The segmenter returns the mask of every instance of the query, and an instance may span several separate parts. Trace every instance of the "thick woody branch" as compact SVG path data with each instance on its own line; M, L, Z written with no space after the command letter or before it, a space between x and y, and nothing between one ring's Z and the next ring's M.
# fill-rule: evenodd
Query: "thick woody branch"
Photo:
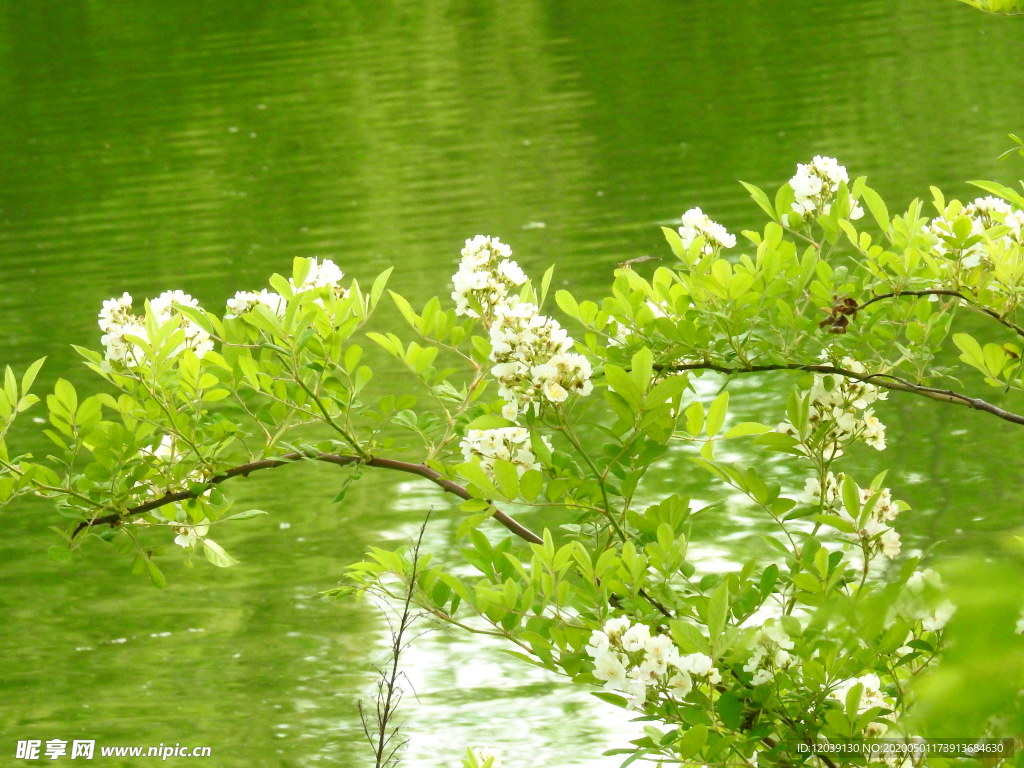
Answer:
M688 364L655 366L660 370L680 372L698 370L710 370L729 375L735 375L775 371L802 371L843 376L892 390L907 392L939 401L963 406L988 413L1008 422L1024 425L1024 416L1001 408L987 401L969 396L952 390L927 387L890 374L880 373L871 374L858 372L830 365L804 364L795 363L785 364L738 366L734 367L709 363Z
M234 467L210 479L205 487L197 492L190 490L168 493L121 512L95 517L78 525L72 535L73 539L84 529L99 525L118 525L128 518L148 512L166 505L195 498L210 487L236 477L244 477L254 472L282 466L304 460L313 460L343 466L358 464L408 473L425 478L446 491L463 499L473 498L466 489L425 465L377 457L366 458L350 455L320 453L310 456L294 451L277 458L256 461ZM494 508L493 517L511 532L528 542L542 544L542 538L499 509Z

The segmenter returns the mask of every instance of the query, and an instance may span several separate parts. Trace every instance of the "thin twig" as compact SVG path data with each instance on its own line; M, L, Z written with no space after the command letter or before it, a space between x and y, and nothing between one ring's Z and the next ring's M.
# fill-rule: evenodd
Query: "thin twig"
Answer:
M857 309L861 310L874 303L891 298L933 296L947 296L959 299L976 311L990 317L1011 330L1020 337L1024 337L1024 328L1001 315L995 311L958 291L947 289L927 289L929 290L906 291L899 291L875 296L860 305Z
M391 631L390 666L379 670L379 679L377 687L376 723L375 732L371 734L361 701L358 707L363 729L375 753L375 768L387 768L398 764L398 755L408 743L407 739L400 741L392 747L391 743L399 733L402 724L393 725L395 714L402 698L402 690L398 680L404 675L399 672L399 660L402 652L407 645L403 638L417 617L412 612L412 599L417 580L419 555L424 535L432 510L426 514L413 548L412 566L408 584L404 592L402 607L397 627L387 620Z
M656 370L680 372L698 370L710 370L729 375L733 375L777 371L802 371L838 375L876 385L890 390L908 392L939 401L963 406L988 413L1008 422L1024 425L1024 415L1005 410L987 401L951 390L928 387L916 384L902 378L887 373L859 373L851 370L829 365L792 363L788 364L754 365L732 367L708 362L689 364L655 365Z

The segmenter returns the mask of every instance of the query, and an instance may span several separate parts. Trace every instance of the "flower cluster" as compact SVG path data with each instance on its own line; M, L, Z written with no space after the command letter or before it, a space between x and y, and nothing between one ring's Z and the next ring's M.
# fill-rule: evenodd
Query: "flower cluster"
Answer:
M506 427L485 430L475 429L468 430L461 443L462 452L466 461L470 461L474 458L479 458L481 466L489 475L493 473L493 467L496 460L504 460L512 463L521 477L527 470L540 468L532 449L529 430L522 427Z
M594 630L587 646L587 652L594 661L594 677L605 682L606 687L626 693L629 698L629 708L636 709L646 702L650 690L685 699L695 685L705 684L714 685L721 681L721 676L710 657L700 652L682 656L668 635L651 635L649 627L643 624L632 625L627 617L608 620L602 630Z
M321 262L316 259L311 259L309 269L302 281L297 283L294 278L289 280L289 284L296 295L321 288L332 288L338 297L343 298L349 292L338 285L344 277L344 273L331 259L325 259Z
M571 352L574 342L555 319L541 314L537 306L509 294L514 287L524 284L527 278L516 262L511 259L511 248L496 238L479 235L465 243L459 268L453 279L455 289L452 294L458 315L482 318L490 333L492 374L499 382L499 394L505 402L501 415L513 421L530 406L538 410L542 402L562 403L572 394L587 395L593 390L591 364L583 355Z
M743 667L744 671L752 674L751 683L756 686L765 684L772 681L775 671L788 668L794 664L795 660L789 652L794 648L794 642L777 620L769 620L755 635L752 655Z
M463 316L479 317L478 308L482 311L484 318L490 319L499 307L509 304L509 295L512 288L523 285L528 278L517 263L511 259L511 248L498 239L482 235L467 240L462 252L459 268L453 277L454 289L451 295L456 304L456 313Z
M902 545L900 535L889 525L901 512L900 504L893 499L889 489L859 488L859 504L864 507L877 493L877 499L862 524L845 506L842 500L841 487L844 476L827 472L823 491L821 481L817 478L807 479L805 486L805 494L812 503L820 504L825 512L836 515L853 526L858 537L876 543L877 550L891 559L900 553Z
M871 404L877 401L886 399L887 393L875 386L857 379L829 374L815 376L809 395L809 410L808 419L811 432L810 436L799 436L790 422L784 422L777 428L780 432L806 438L830 458L842 457L844 447L858 440L880 451L885 449L885 427L874 414ZM867 371L862 364L850 357L842 358L840 366L854 373L862 374Z
M788 183L793 188L795 200L791 207L795 212L806 219L823 214L827 215L842 183L849 183L847 169L831 157L815 156L810 164L798 164L796 173ZM861 218L864 212L851 195L849 199L849 219L854 220Z
M280 316L284 313L286 302L282 295L264 289L259 292L247 291L239 291L226 303L227 311L225 319L239 317L252 311L258 306L264 306L273 314Z
M984 237L986 230L1005 224L1009 231L990 242L1006 247L1013 244L1024 245L1024 211L1014 208L1004 200L989 196L976 199L962 208L960 214L970 221L970 236L980 238L976 242L963 249L959 254L961 266L969 269L978 266L987 257L989 244ZM943 257L950 253L947 239L956 238L954 224L956 217L951 220L942 215L933 219L927 230L935 238L934 251Z
M147 317L132 314L133 298L126 292L120 297L104 301L99 316L98 324L103 333L101 339L107 360L130 366L139 365L145 362L148 353L138 342L150 342L147 319L151 319L156 327L162 327L174 321L183 333L184 339L171 353L172 358L186 349L191 349L200 358L213 349L213 342L208 333L191 319L175 310L183 306L198 308L198 302L191 296L179 290L165 292L148 303Z
M876 674L871 673L862 676L841 681L830 693L830 697L838 701L845 706L846 697L852 688L857 685L862 685L861 694L858 706L858 714L862 714L873 708L880 708L884 710L895 710L895 704L881 691L881 681ZM864 738L877 738L882 736L889 730L887 725L876 720L869 723L864 730ZM881 718L892 722L891 717L880 715Z
M573 341L555 319L540 314L535 304L520 303L513 306L499 305L490 331L492 374L499 382L499 395L507 402L501 413L512 421L532 404L538 409L542 400L553 403L563 403L570 394L589 395L594 388L591 380L592 370L589 360L581 354L571 352Z
M699 238L703 241L700 251L701 256L709 256L724 248L733 248L736 244L736 238L721 225L713 221L698 207L686 211L682 217L682 225L678 230L683 247L687 249Z

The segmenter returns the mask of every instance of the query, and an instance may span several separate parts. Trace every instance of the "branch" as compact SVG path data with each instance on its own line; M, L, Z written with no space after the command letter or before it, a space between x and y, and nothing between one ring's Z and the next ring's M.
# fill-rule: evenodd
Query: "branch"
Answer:
M879 295L872 298L857 307L858 312L868 306L881 300L906 296L918 297L923 296L948 296L958 298L976 311L992 318L1001 324L1015 332L1019 337L1024 337L1024 327L1012 322L990 308L983 305L958 291L946 289L929 289L931 290L908 291L901 291Z
M296 452L283 455L279 458L259 460L234 467L210 479L204 487L196 493L191 490L168 493L122 512L95 517L79 524L72 533L73 541L83 529L99 525L117 526L127 518L153 510L169 504L195 498L205 492L209 487L239 476L246 477L253 472L282 466L307 459L343 466L358 464L403 472L426 478L446 491L464 499L473 498L464 487L446 478L426 465L376 457L364 458L358 456L322 453L309 456ZM494 507L493 517L515 535L531 543L543 544L543 539L507 514Z
M740 367L732 367L710 363L697 363L674 365L655 365L656 370L680 372L695 370L709 370L730 375L776 371L802 371L838 375L883 387L890 390L908 392L939 401L960 405L991 414L1003 420L1016 424L1024 425L1024 416L1001 408L987 401L950 390L927 387L890 374L880 373L868 374L828 365L790 363L789 364L755 365Z
M473 498L464 487L444 477L426 465L375 457L365 459L357 456L323 453L309 456L295 451L274 459L263 459L234 467L210 479L202 489L197 492L190 490L168 493L122 512L95 517L78 524L71 536L72 541L85 529L99 525L117 526L127 518L153 510L169 504L195 498L205 492L209 487L239 476L246 477L253 472L277 467L303 460L312 460L344 466L356 464L404 472L426 478L446 491L466 500ZM524 526L509 515L492 505L494 519L520 538L530 543L544 544L543 538ZM673 618L671 611L641 588L637 593L667 617Z

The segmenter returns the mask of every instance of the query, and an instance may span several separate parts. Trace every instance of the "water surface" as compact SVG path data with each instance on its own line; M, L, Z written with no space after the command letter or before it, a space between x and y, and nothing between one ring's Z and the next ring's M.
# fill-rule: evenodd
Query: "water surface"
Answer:
M893 210L936 183L952 194L969 195L965 179L1024 177L1021 158L997 162L1008 132L1024 129L1021 19L992 19L950 0L773 3L651 0L392 1L226 1L5 0L0 8L0 361L19 367L48 354L44 388L59 374L90 386L67 344L97 345L96 310L103 299L127 290L140 298L178 287L217 307L237 289L257 287L296 256L331 257L361 280L395 264L394 287L417 300L444 291L462 240L481 231L501 236L535 275L554 261L559 284L597 298L623 259L665 252L657 226L696 204L734 230L760 224L736 179L774 188L814 153L833 154L887 195ZM331 468L290 467L233 486L240 499L272 513L232 528L223 541L244 563L229 571L169 565L170 588L160 592L127 573L127 564L97 544L67 567L46 560L56 516L42 503L5 510L1 544L0 753L22 738L94 738L104 744L210 744L216 766L366 765L354 703L371 684L370 664L384 658L384 624L372 606L318 600L369 545L406 540L431 504L439 511L427 541L435 555L456 562L451 505L439 492L402 478L367 475L339 507L323 489L342 480ZM410 767L453 765L464 745L493 744L512 766L617 766L598 754L628 732L619 714L479 644L435 631L415 644L407 666L419 698L409 697ZM917 510L900 523L908 540L985 547L986 533L1019 519L1020 436L1008 424L894 395L880 413L889 426L893 487ZM784 379L744 381L753 417L778 421ZM708 558L751 523L734 508L705 531ZM682 487L700 498L716 492L694 473L666 472L651 493ZM883 467L883 457L865 452L853 462L865 475ZM967 431L981 428L992 443L979 446Z

